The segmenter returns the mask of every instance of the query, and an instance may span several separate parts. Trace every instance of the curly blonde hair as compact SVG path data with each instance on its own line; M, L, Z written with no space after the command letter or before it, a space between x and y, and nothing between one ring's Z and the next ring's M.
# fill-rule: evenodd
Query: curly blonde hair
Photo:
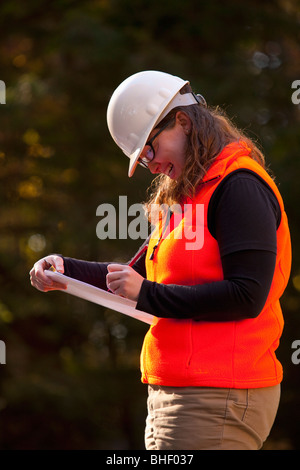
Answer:
M169 122L172 128L175 124L175 116L178 111L182 111L191 119L191 132L188 137L185 165L181 174L178 179L174 180L170 179L167 175L161 174L154 179L148 190L149 194L148 200L145 204L145 210L149 217L152 204L163 205L181 204L187 197L194 197L201 181L208 170L218 155L226 145L236 141L243 140L251 150L250 157L252 158L265 168L265 160L263 155L256 144L235 126L220 107L208 107L201 104L196 104L182 107L177 107L171 110L165 118L160 122L156 128L158 130Z

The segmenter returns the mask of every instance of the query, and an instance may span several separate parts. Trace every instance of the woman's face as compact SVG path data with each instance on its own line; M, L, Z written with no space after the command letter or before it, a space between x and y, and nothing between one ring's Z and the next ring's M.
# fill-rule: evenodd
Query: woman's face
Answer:
M187 137L191 127L191 121L185 113L180 111L176 114L174 127L165 129L156 137L152 143L155 153L155 157L148 165L149 170L154 174L162 173L175 180L179 177L184 167L186 155ZM155 135L157 131L153 130L148 138L150 139Z

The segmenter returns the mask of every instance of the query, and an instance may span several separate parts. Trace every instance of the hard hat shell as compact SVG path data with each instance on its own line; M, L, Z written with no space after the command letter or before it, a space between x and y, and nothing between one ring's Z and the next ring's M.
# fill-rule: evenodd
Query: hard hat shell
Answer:
M107 122L110 133L115 142L130 159L128 177L132 176L138 163L138 159L147 141L149 134L170 110L177 106L185 106L197 103L196 99L192 93L180 94L180 90L189 82L177 77L164 72L154 71L144 71L132 75L121 83L114 92L110 100L107 111Z

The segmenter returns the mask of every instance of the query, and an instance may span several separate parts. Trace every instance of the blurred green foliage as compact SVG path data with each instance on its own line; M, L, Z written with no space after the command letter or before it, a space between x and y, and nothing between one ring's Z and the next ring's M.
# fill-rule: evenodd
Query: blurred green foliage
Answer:
M98 240L96 234L96 207L105 202L118 206L118 195L127 195L129 204L143 201L151 176L140 167L132 180L127 178L128 161L112 141L106 126L106 108L113 90L125 78L135 72L148 69L162 70L189 79L195 91L203 94L209 103L223 107L234 121L261 145L285 200L293 241L293 269L290 283L282 300L286 325L278 354L283 363L285 372L280 410L266 449L300 449L299 367L291 362L291 343L300 337L300 271L299 232L300 106L292 102L292 82L300 79L300 11L298 0L258 0L207 2L203 0L151 0L71 0L11 2L3 0L0 5L1 36L0 47L0 79L6 83L6 104L0 105L0 194L1 206L0 229L0 339L6 343L6 364L0 365L0 449L143 449L144 422L146 415L146 387L140 383L139 356L146 325L117 313L60 293L41 294L30 286L28 273L35 261L45 255L54 252L82 259L108 261L129 259L139 245L139 240Z

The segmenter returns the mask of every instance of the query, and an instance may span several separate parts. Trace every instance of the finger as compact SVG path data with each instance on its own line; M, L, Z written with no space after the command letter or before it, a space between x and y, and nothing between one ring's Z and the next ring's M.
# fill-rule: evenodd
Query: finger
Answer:
M111 283L112 282L118 280L120 280L122 276L122 272L118 271L114 272L112 272L107 274L106 277L107 282Z
M42 292L47 292L55 290L63 290L67 289L67 285L55 282L50 280L50 281L49 285L39 281L32 282L32 285L37 289Z
M32 276L31 281L32 286L39 290L39 291L46 292L50 289L52 288L53 284L51 280L49 279L47 283L46 283L42 281L38 278L33 277Z
M124 297L126 297L123 286L124 285L120 284L117 280L109 285L109 289L113 294L118 295Z
M120 285L122 281L121 276L122 273L118 272L114 272L106 275L106 284L109 290L115 292L115 291Z
M53 266L55 270L61 273L64 273L64 262L62 258L60 256L56 255L49 255L38 262L34 264L36 265L34 266L40 267L44 270L46 270Z
M110 272L123 271L127 266L125 265L114 263L110 264L107 267L108 272Z
M117 264L108 265L108 267L112 267L109 269L108 268L108 272L106 276L106 282L107 286L110 290L114 291L112 287L114 285L115 287L115 281L119 281L119 284L122 277L123 271L119 268L124 266Z
M42 281L46 284L49 285L49 279L45 272L47 270L52 266L59 272L64 272L63 259L58 256L54 255L52 256L48 256L42 259L35 263L33 269L31 270L31 274L33 277L38 279Z
M47 259L52 265L56 270L57 271L61 273L64 273L64 262L62 258L59 256L55 255L53 256L47 257Z
M116 292L118 289L120 285L120 282L118 281L113 281L111 282L107 282L107 286L110 291L114 293L116 293Z
M48 269L51 264L48 262L51 260L47 259L43 259L37 262L31 270L30 273L30 281L32 286L43 292L46 292L50 290L65 290L67 287L67 285L58 282L52 279L46 274Z
M44 274L44 270L39 267L40 266L35 265L30 272L30 279L31 283L34 287L39 286L45 285L46 286L50 286L52 285L52 281L48 276Z
M67 285L66 284L56 283L58 282L53 282L52 287L51 285L48 289L49 291L54 290L65 290L67 289Z

